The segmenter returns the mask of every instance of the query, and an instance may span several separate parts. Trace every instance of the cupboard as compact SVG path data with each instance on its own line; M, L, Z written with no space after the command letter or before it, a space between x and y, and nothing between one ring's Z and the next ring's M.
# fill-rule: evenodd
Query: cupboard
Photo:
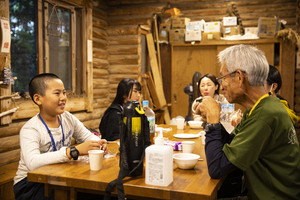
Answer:
M291 107L293 107L294 101L294 88L295 66L295 46L288 41L279 40L274 38L274 39L239 40L230 41L226 40L207 41L195 44L171 44L171 116L172 118L180 115L184 117L188 114L189 100L189 96L184 91L184 87L192 82L193 75L197 71L203 74L211 73L218 77L219 75L220 66L217 60L217 54L224 49L230 46L238 44L247 44L256 46L264 52L269 63L277 67L281 73L283 84L280 93L283 97L287 99ZM237 109L242 106L236 105Z

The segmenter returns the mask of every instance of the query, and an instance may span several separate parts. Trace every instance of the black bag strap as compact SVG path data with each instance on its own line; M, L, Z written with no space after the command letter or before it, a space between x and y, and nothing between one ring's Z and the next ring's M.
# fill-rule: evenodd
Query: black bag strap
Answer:
M117 186L118 196L118 200L124 200L125 198L123 183L123 181L122 181L126 176L130 176L136 169L140 167L141 164L143 164L144 157L145 155L145 151L142 152L141 158L137 166L129 172L130 171L123 169L121 166L120 169L119 174L117 179L114 180L109 183L108 184L105 190L104 200L110 200L111 198L111 192L116 184Z

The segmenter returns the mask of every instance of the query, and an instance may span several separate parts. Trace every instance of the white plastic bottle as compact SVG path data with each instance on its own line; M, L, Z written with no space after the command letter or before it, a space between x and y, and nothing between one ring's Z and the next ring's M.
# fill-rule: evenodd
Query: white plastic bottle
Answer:
M146 115L149 122L150 134L154 134L155 132L155 114L153 110L149 107L149 101L147 100L143 100L145 101L142 101L144 112L145 110L145 115Z
M173 150L171 146L163 144L164 140L162 134L162 129L155 141L155 144L150 146L146 148L145 153L146 157L145 178L145 183L150 185L161 186L167 186L171 183L173 182Z

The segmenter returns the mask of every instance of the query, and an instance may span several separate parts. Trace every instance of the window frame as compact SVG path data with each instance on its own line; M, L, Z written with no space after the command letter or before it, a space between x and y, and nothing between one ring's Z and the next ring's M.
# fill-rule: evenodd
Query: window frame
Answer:
M78 8L82 8L82 14L81 23L83 28L82 37L82 48L80 53L82 53L82 63L79 64L82 66L82 95L75 95L76 89L76 67L75 63L76 55L75 43L76 35L74 40L71 40L72 50L72 91L68 95L68 101L65 110L71 112L76 112L80 111L93 112L93 65L92 61L87 59L88 54L92 54L92 46L89 46L90 49L86 49L88 48L87 42L92 41L92 4L81 2L75 0L61 1L49 0L45 0L45 2L54 3L59 6L67 7L73 9ZM43 10L43 0L37 0L37 24L37 36L36 40L37 46L37 69L38 73L49 72L49 67L44 66L44 59L46 59L46 55L44 58L44 50L43 29L45 25L43 16L44 15ZM29 118L33 116L39 112L38 107L33 103L31 99L23 99L16 100L12 103L13 107L19 107L18 111L16 112L5 121L1 120L1 124L9 124L13 120ZM72 23L75 23L75 14L76 13L72 12L71 17ZM72 26L72 33L75 33L75 26ZM1 104L1 112L4 110ZM77 51L78 54L78 48Z

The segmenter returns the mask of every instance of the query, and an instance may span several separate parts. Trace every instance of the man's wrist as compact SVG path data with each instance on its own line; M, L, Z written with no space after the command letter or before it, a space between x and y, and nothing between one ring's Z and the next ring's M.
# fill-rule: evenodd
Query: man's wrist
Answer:
M214 130L221 130L222 125L221 125L220 121L219 123L206 123L204 127L204 131L207 133L208 132L210 132Z

